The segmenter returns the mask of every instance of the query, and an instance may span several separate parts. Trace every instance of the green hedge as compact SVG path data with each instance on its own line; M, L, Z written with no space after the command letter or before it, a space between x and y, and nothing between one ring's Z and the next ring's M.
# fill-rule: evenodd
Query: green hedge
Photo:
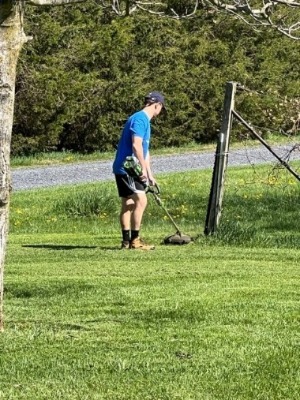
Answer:
M15 121L13 131L12 154L26 154L43 151L67 149L82 152L99 151L110 151L115 147L123 124L129 114L142 106L143 97L149 90L160 90L165 94L169 112L153 122L153 136L152 143L154 147L175 146L192 141L205 142L215 140L220 124L225 85L226 81L238 81L254 90L263 91L261 95L246 93L239 94L236 101L237 107L244 117L256 125L275 130L291 128L293 118L297 110L297 98L300 92L299 69L299 43L267 31L257 33L237 20L200 11L196 19L181 21L142 14L124 18L116 18L106 13L93 2L63 7L27 7L26 20L26 33L34 38L25 46L20 58L16 91ZM234 135L239 136L241 128L237 127Z

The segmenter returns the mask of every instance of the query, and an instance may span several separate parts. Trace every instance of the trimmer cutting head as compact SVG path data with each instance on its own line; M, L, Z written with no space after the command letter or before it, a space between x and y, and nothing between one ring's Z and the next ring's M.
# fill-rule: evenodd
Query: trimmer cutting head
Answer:
M147 189L147 193L152 193L157 204L164 210L170 221L176 229L176 233L165 238L163 241L164 244L173 244L180 245L187 244L193 241L193 239L189 236L181 233L179 228L172 217L162 203L162 202L159 196L160 192L160 190L157 184L153 185L155 186L149 186Z
M182 245L187 244L193 241L193 239L188 235L183 234L179 232L176 232L175 234L165 237L163 243L167 245L171 244L178 245Z

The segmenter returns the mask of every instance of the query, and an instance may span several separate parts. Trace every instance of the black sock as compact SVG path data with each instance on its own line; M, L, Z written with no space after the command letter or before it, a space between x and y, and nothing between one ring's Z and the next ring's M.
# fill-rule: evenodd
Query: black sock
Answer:
M139 236L139 230L132 230L131 233L131 240L133 240Z
M122 230L122 233L123 241L128 241L129 243L130 239L130 230Z

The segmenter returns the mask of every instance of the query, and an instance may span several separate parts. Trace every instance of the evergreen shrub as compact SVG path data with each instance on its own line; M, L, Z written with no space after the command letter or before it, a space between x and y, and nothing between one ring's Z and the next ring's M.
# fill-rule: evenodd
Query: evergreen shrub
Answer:
M298 128L295 119L298 111L300 87L298 54L299 43L269 31L256 32L240 21L211 12L199 11L196 18L179 21L171 18L160 18L154 15L137 13L129 17L114 17L91 1L63 7L26 7L26 34L33 36L33 40L25 45L20 58L16 91L15 121L13 129L12 154L19 155L39 152L68 150L80 152L110 151L115 148L123 125L129 114L142 107L144 95L151 90L163 91L169 111L153 122L152 147L178 146L190 142L202 143L215 141L220 127L225 85L227 81L239 82L254 91L236 94L236 107L247 121L271 130L290 130L294 134ZM242 131L242 127L235 127L234 135L237 139ZM184 6L185 2L179 2L178 7Z

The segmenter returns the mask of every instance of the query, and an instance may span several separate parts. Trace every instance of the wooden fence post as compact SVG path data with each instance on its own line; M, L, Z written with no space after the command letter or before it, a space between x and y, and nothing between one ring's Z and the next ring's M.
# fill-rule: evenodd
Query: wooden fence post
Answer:
M213 234L217 230L221 215L224 190L225 176L228 160L229 140L232 122L232 111L234 108L234 100L237 84L233 82L227 82L226 86L223 111L221 128L218 140L215 158L212 181L209 199L204 232L207 235Z

